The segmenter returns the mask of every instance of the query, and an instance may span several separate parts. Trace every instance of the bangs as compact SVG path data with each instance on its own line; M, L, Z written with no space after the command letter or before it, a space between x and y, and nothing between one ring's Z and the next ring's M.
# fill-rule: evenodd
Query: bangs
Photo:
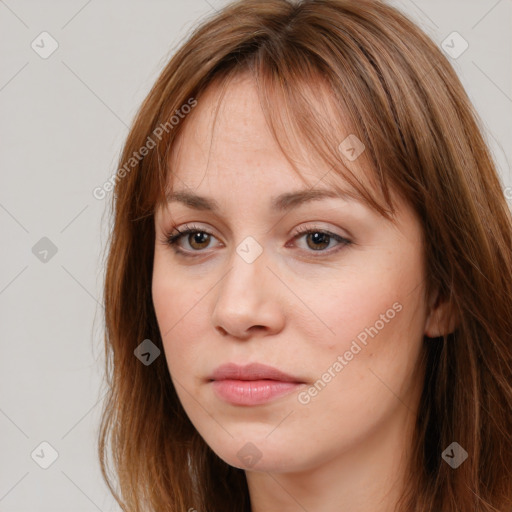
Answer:
M326 71L314 67L309 59L295 48L289 48L291 55L281 55L278 62L266 46L261 46L258 51L249 55L235 66L229 65L230 59L225 59L211 74L204 89L195 95L199 103L208 89L218 89L212 131L227 89L231 81L244 77L252 79L256 87L263 113L270 131L278 146L302 181L309 187L314 188L321 182L342 195L348 195L363 202L367 206L392 222L395 211L385 174L374 156L374 147L358 117L350 114L358 109L348 89L340 90L340 82L334 84ZM161 171L160 189L157 202L165 203L165 198L174 184L170 157L186 124L195 113L193 111L179 126L172 141L167 147L160 160L167 163ZM320 167L328 169L311 187L301 173L301 169L315 169Z

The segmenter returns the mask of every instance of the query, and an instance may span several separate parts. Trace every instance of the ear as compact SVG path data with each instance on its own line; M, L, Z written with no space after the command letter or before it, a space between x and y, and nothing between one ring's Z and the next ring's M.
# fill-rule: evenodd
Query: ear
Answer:
M438 291L435 292L430 303L429 311L425 325L425 335L430 338L440 337L452 333L457 327L459 323L458 315L455 312L448 301L441 298Z

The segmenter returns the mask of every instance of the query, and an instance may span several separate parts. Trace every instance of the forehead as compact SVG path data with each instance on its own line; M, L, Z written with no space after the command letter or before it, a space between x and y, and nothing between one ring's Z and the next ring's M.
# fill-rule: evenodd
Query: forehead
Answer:
M231 77L224 83L214 82L200 95L197 106L187 118L182 130L175 141L169 157L170 180L174 178L174 186L180 185L194 189L219 181L234 186L235 182L248 186L260 179L267 180L271 179L276 187L280 183L284 186L301 185L311 187L319 185L349 188L330 166L304 144L304 136L300 136L292 119L288 118L288 112L283 108L278 117L282 123L278 142L267 122L256 85L251 75L246 73ZM320 94L314 96L309 92L311 102L316 102L316 110L325 118L329 117L328 101L323 101ZM280 144L285 140L290 151L285 155ZM353 163L351 173L355 168L360 176L364 172ZM292 155L293 163L289 160Z
M248 174L249 168L253 178L271 168L287 166L286 162L269 130L259 103L257 91L251 80L236 77L223 88L216 84L209 87L198 100L198 104L186 122L171 152L170 165L173 174L194 188L198 186L201 178L207 169L209 178L219 177L228 179Z

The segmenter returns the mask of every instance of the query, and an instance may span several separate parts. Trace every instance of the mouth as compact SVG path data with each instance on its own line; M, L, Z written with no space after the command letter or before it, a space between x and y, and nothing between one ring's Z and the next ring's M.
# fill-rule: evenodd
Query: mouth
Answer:
M232 363L219 366L208 379L219 398L233 405L243 405L247 406L264 404L296 390L305 385L303 380L285 373L273 367L256 363L242 366Z

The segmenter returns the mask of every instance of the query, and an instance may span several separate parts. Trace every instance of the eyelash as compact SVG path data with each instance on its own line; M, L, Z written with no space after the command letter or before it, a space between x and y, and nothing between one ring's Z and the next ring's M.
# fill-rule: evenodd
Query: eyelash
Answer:
M193 251L198 254L191 254L191 251L181 249L177 245L180 239L192 233L203 233L213 237L216 236L206 229L191 225L184 225L184 229L180 229L174 228L174 232L166 234L165 237L164 243L172 248L175 253L187 257L196 257L201 256L204 251L202 250ZM306 251L312 253L313 257L319 257L333 254L334 253L353 243L353 242L341 236L326 230L304 227L302 227L297 230L298 231L293 237L293 241L307 234L314 233L320 233L339 242L339 246L335 247L334 249L313 251L315 250ZM313 254L315 253L320 253L317 255Z

